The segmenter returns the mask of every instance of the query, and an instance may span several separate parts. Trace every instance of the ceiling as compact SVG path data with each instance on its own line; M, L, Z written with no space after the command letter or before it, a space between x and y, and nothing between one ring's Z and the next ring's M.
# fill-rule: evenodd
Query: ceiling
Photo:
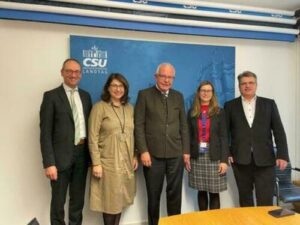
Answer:
M202 1L219 3L232 4L243 5L250 6L266 8L272 9L289 10L294 11L298 9L300 9L300 0L204 0Z

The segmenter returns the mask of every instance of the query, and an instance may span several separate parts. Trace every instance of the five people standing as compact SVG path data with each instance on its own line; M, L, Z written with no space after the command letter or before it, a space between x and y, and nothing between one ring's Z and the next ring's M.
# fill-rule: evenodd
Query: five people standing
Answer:
M61 72L64 82L58 88L45 92L40 110L41 148L45 173L51 182L52 193L50 219L52 225L64 225L64 208L68 187L70 196L69 205L69 225L81 225L87 171L91 156L92 168L90 195L90 206L92 210L102 212L105 225L119 225L122 210L133 203L136 191L135 171L138 165L135 149L140 156L145 178L148 201L148 224L158 225L160 206L160 199L165 177L167 182L167 215L181 214L182 179L184 166L189 173L189 186L197 190L199 210L216 209L220 208L220 192L227 189L226 176L228 160L232 165L239 192L240 206L254 206L253 189L255 188L257 206L272 205L275 176L275 164L283 171L289 160L286 137L276 104L273 100L256 96L257 78L255 74L249 71L244 72L238 76L241 97L225 103L225 111L219 107L213 84L204 80L198 87L193 104L186 119L183 95L172 88L175 77L175 67L169 63L163 63L158 66L155 75L155 86L139 91L135 108L129 103L129 85L125 77L117 72L109 76L102 91L101 100L92 107L91 99L88 93L78 88L78 84L81 78L81 66L77 60L71 58L64 61ZM274 153L272 135L274 135L277 151ZM228 146L228 135L230 142L230 152Z

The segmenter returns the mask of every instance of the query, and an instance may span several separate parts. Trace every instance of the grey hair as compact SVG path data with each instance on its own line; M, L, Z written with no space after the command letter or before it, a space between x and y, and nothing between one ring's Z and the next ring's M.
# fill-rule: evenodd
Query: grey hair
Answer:
M161 68L161 67L168 66L172 68L174 72L174 77L176 73L175 67L170 63L166 62L159 64L156 70L156 73L154 74L159 74L159 72Z

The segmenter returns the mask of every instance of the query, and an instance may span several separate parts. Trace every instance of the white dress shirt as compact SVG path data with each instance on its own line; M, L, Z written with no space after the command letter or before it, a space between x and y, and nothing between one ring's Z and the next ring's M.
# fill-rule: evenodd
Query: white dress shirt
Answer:
M242 97L242 104L245 115L248 123L251 128L252 126L255 114L256 102L257 97L255 95L250 101L246 100L242 95L241 99Z
M79 95L78 88L77 86L75 89L74 87L75 92L74 93L74 99L76 106L78 114L80 127L80 138L82 139L86 138L86 131L85 126L86 128L84 116L82 103ZM63 83L63 86L68 98L70 104L71 106L70 95L71 97L71 92L73 89L68 86L67 85Z

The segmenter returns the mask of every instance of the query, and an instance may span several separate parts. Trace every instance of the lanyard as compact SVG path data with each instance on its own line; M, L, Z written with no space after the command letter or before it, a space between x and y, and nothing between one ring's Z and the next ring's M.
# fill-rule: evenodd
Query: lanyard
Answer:
M205 111L204 110L201 114L201 130L202 132L201 137L201 141L206 141L206 135L207 119L207 112Z
M125 130L125 116L124 107L122 104L123 114L123 119L124 123L122 124L121 120L118 115L114 108L113 104L111 104L111 106L114 112L117 117L120 124L120 127L123 134Z

